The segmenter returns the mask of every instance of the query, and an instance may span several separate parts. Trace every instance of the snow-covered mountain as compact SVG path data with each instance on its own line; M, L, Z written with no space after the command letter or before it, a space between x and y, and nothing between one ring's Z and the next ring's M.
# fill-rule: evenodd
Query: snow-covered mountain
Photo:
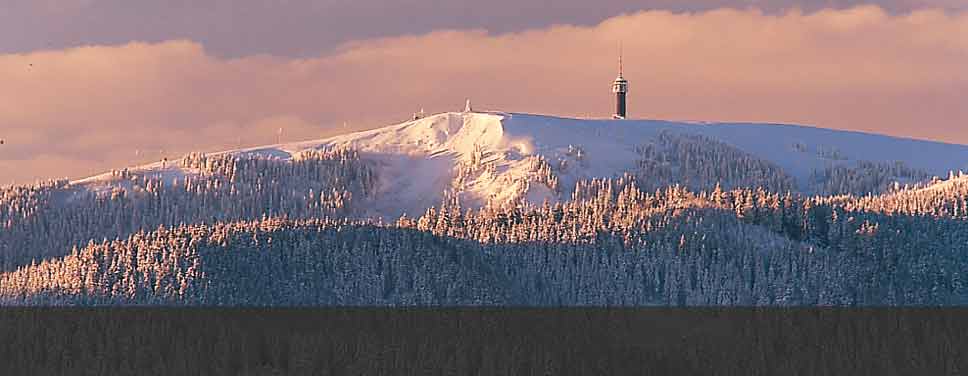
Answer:
M522 114L470 112L441 114L388 127L320 140L206 154L191 153L180 159L116 171L75 182L57 181L0 189L0 305L186 304L191 305L397 305L595 305L825 305L964 305L968 300L968 247L968 175L956 173L968 160L968 147L790 125L684 123L638 120L581 120Z
M583 179L608 178L631 174L647 187L650 180L682 184L695 189L709 189L711 184L762 185L811 193L860 193L898 181L906 184L968 168L968 146L792 125L774 124L677 122L650 120L602 120L572 119L530 114L491 112L442 113L392 126L317 140L216 153L293 160L307 150L347 147L359 151L363 159L377 167L378 187L364 214L393 218L401 214L418 215L452 193L459 196L463 206L512 203L524 199L536 204L568 198L576 182ZM173 179L200 172L181 166L176 160L129 169L131 173ZM73 182L72 185L100 191L123 184L115 175L107 174Z

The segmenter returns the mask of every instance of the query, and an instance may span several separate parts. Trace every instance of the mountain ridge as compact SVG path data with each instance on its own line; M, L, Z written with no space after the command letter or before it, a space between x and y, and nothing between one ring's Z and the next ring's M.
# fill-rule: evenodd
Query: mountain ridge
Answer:
M745 158L743 164L732 168L742 171L747 163L760 162L758 175L785 174L792 182L775 186L811 194L850 193L863 194L866 190L875 191L895 182L913 184L968 167L968 146L894 137L854 131L844 131L789 124L689 122L641 120L578 119L535 114L486 112L446 112L390 126L314 140L255 147L207 154L292 160L304 151L339 148L353 149L376 166L380 176L377 196L383 196L361 215L394 218L404 213L417 214L453 195L472 207L512 204L524 200L533 203L566 199L575 182L588 179L617 177L642 170L643 163L651 167L639 177L647 179L659 172L673 175L704 166L690 164L690 153L702 153L712 149L733 154L726 157L710 155L706 164L725 158ZM128 169L170 180L195 172L180 168L176 160ZM693 189L710 189L718 173L709 172L707 177L673 177L667 182L691 184ZM891 170L872 177L860 176L875 181L851 191L834 179L857 179L857 175L870 174L871 163L877 169ZM72 182L76 186L108 190L113 186L109 173ZM684 150L668 150L670 142ZM681 153L680 158L669 158L670 153ZM643 156L643 146L651 154Z

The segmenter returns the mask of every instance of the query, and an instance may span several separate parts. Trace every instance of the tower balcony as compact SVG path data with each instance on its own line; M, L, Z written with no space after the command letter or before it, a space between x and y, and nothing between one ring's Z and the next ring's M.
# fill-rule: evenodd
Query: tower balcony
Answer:
M612 87L612 92L615 93L627 93L628 91L628 83L625 79L620 77L613 82Z

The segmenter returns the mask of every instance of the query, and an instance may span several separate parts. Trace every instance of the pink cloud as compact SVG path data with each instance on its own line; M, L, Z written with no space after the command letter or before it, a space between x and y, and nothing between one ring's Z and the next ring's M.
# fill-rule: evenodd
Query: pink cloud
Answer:
M230 59L217 57L195 42L134 43L0 56L0 136L8 141L0 150L0 184L60 176L79 177L165 155L172 157L192 150L210 150L274 142L279 126L287 140L317 138L341 132L345 120L355 129L397 122L422 107L430 111L457 110L468 96L480 107L571 116L606 116L610 109L609 81L614 78L618 40L625 45L626 75L631 81L630 116L647 118L790 122L955 142L968 143L968 110L963 106L968 88L968 14L928 10L895 16L870 6L841 10L773 15L753 10L723 9L698 13L643 12L615 17L591 27L563 26L495 35L482 30L434 32L422 35L354 41L326 55L303 59L258 55Z

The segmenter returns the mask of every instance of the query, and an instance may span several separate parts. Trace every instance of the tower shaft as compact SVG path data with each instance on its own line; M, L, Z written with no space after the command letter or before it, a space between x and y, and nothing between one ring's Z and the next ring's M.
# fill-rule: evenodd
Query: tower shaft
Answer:
M616 92L616 104L615 117L624 118L627 116L626 101L626 92Z

